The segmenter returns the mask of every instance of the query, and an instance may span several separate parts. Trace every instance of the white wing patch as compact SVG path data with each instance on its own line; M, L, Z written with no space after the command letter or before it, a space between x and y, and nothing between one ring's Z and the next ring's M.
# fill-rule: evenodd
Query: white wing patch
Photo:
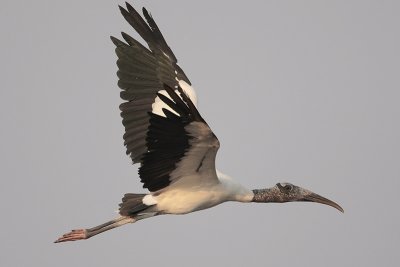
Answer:
M157 204L157 200L150 194L146 195L145 197L143 197L142 201L145 205L150 206Z
M193 103L196 107L197 109L197 96L195 91L194 88L183 80L179 80L179 85L183 90L189 97Z
M152 105L152 113L161 116L165 117L165 115L162 110L162 109L166 109L179 116L179 114L178 114L167 105L157 96L155 99L154 103ZM183 90L189 97L196 107L197 107L197 97L194 88L184 81L183 80L179 80L179 85ZM159 90L158 93L166 96L171 99L167 92L164 90ZM180 94L177 89L175 91L180 97Z
M173 110L167 105L157 96L155 99L154 103L152 105L152 113L161 116L166 117L162 110L164 108L179 116L180 115ZM164 95L169 98L171 99L167 92L165 90L161 90L157 93Z

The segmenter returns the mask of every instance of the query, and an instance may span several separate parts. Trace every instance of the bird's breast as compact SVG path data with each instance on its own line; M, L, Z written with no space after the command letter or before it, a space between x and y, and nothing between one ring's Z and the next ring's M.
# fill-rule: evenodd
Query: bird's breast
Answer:
M188 190L184 190L177 189L173 190L170 190L159 195L155 197L157 201L157 208L162 212L168 214L184 214L212 207L226 201L225 196L213 190L196 189Z
M227 201L250 202L253 197L253 193L240 185L231 181L220 180L220 183L209 185L211 184L200 186L171 188L157 196L155 196L157 203L157 207L159 211L168 214L184 214L212 207Z

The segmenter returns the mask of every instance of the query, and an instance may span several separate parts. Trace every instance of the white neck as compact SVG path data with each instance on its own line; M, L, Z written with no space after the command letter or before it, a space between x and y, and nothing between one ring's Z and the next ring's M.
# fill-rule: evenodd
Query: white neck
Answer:
M240 184L234 181L232 178L225 174L217 170L217 175L219 180L221 184L222 189L227 195L227 200L230 201L246 202L250 202L254 199L254 195L253 191L248 189Z

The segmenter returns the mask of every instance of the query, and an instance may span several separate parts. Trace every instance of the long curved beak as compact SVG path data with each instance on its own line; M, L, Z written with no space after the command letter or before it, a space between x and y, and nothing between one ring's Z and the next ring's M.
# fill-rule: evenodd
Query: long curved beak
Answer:
M314 193L310 193L304 197L304 201L309 201L313 202L327 205L335 208L343 213L344 213L344 211L342 207L336 203L326 198Z

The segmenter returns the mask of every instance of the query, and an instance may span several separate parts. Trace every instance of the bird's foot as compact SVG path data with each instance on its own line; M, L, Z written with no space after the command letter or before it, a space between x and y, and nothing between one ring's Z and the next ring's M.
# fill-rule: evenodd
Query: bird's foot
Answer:
M65 234L56 240L54 243L58 243L62 242L71 241L83 240L88 238L87 231L86 229L75 229L77 230L73 230L70 232Z

